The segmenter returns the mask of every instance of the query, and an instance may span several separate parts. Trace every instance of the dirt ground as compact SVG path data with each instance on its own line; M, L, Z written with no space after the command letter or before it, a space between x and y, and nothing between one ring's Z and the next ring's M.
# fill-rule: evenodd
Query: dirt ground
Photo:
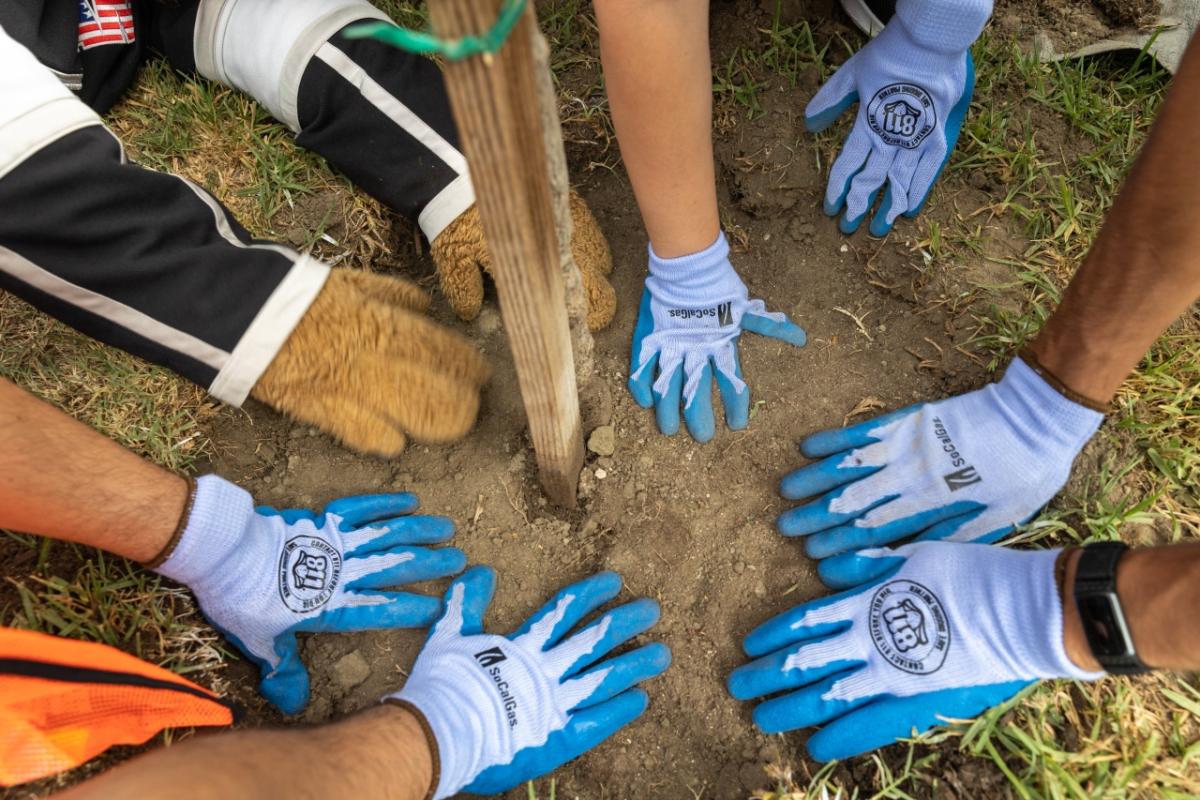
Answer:
M624 600L647 595L661 603L663 615L651 636L670 645L675 661L667 674L648 685L652 703L646 715L602 747L556 773L559 798L739 798L767 785L764 763L782 759L801 765L803 735L764 737L750 723L748 705L733 701L723 688L728 673L743 661L739 642L754 625L824 591L800 544L776 534L773 520L788 506L776 494L780 477L804 463L796 444L804 435L868 414L973 388L989 380L981 357L962 347L974 329L977 303L1005 304L999 285L1011 279L1008 269L989 259L1019 257L1025 239L981 214L986 252L952 263L940 262L917 244L918 226L902 220L888 240L843 236L820 208L830 157L803 128L803 108L820 81L815 69L797 86L773 85L760 93L765 115L718 130L717 153L722 219L735 245L734 262L751 292L807 329L809 342L803 350L752 335L742 337L741 355L754 406L748 431L724 431L702 447L682 432L671 439L658 434L652 412L637 408L625 388L631 336L645 273L646 241L624 171L588 168L596 154L584 130L567 130L572 177L612 244L619 309L611 326L596 337L597 389L585 405L585 433L610 427L614 444L611 454L589 453L575 512L549 507L539 492L519 394L494 296L476 321L463 327L442 302L435 302L434 317L469 334L495 367L477 428L457 446L415 446L393 461L357 456L310 428L292 423L256 404L220 411L208 431L217 449L209 468L246 487L263 504L317 507L341 495L398 490L415 492L425 512L448 515L459 525L454 544L501 575L488 626L497 632L515 628L559 587L604 568L619 571L625 582ZM400 685L423 640L421 631L308 637L303 653L313 677L313 701L300 721L322 722L372 705ZM987 174L960 170L948 176L925 216L938 222L977 213L999 189ZM716 62L771 18L754 0L714 3L714 58ZM1002 32L1017 30L1034 10L1048 20L1069 20L1078 2L1044 3L1014 0L998 3L996 27ZM255 693L255 670L235 661L225 674L251 723L284 722ZM822 33L855 34L832 0L800 0L790 4ZM429 285L432 267L404 232L398 272ZM1065 123L1047 115L1046 132L1061 153L1071 150ZM576 66L561 78L567 87L595 85L594 66ZM966 785L987 787L989 776L972 774Z
M513 629L559 587L601 569L615 569L625 578L625 599L648 595L662 604L662 620L652 633L674 651L674 666L648 687L653 701L644 718L558 774L558 797L735 798L767 785L763 763L781 758L800 764L802 736L766 737L751 726L747 707L725 693L725 678L742 660L740 641L758 622L824 591L800 545L775 533L774 518L788 506L777 496L778 479L803 463L795 444L806 434L843 423L851 413L873 413L971 388L988 380L980 359L959 349L974 328L970 299L977 286L1003 283L1008 272L987 257L1018 257L1026 242L1008 230L986 229L989 251L964 263L933 263L912 240L917 227L904 221L887 241L843 236L820 209L828 160L803 128L803 107L819 83L815 69L798 87L773 86L762 94L766 115L718 134L717 151L723 221L735 242L735 264L752 292L805 327L810 341L803 350L747 334L740 347L755 409L748 431L721 431L708 445L658 434L652 413L636 407L626 390L630 340L644 277L646 241L624 172L587 168L595 150L579 143L567 147L574 180L610 239L620 308L612 325L597 336L598 392L585 405L585 432L608 426L615 436L612 455L589 453L576 512L549 508L539 493L518 390L494 299L467 331L496 366L478 426L468 440L451 447L414 447L393 462L355 456L323 436L258 407L222 412L210 433L219 450L211 468L247 487L262 503L318 506L340 495L403 489L420 495L425 512L449 515L459 524L455 544L501 573L499 589L489 620L493 630ZM313 701L302 720L317 723L370 705L400 684L420 645L420 633L393 632L309 638L303 652L313 676ZM970 214L988 204L988 176L959 172L944 182L930 219ZM715 59L769 18L748 0L714 6ZM237 692L256 717L276 719L254 694L252 672L246 667ZM431 265L414 254L400 272L427 281ZM594 83L595 75L581 68L561 77L568 85ZM851 31L840 13L816 26ZM433 313L449 325L459 325L442 303ZM993 291L985 301L1003 304L1003 294Z

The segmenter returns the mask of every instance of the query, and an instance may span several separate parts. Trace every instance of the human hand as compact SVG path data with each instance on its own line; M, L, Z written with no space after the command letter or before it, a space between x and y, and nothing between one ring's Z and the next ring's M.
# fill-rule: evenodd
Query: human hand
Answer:
M859 584L865 579L854 570L862 563L847 551L887 544L910 537L991 543L1034 516L1065 485L1074 459L1098 427L1104 415L1063 397L1019 358L1012 361L1002 380L979 390L932 403L916 405L860 424L810 435L800 446L805 457L823 459L786 475L781 484L781 494L788 499L816 498L779 516L778 529L786 536L804 536L808 556L820 559L819 574L827 586L842 588Z
M479 314L484 296L483 272L491 273L492 262L476 206L472 205L451 223L431 243L431 251L442 290L455 313L463 320L472 320ZM616 309L615 292L607 277L612 271L612 258L607 241L585 201L572 189L569 196L569 207L572 223L571 251L579 271L588 306L587 325L592 332L605 328L611 321Z
M728 689L737 700L749 700L775 695L754 708L753 720L766 734L822 725L806 742L810 756L819 761L846 758L878 748L952 720L972 718L1038 680L1062 677L1095 680L1104 674L1085 671L1072 662L1064 649L1061 599L1055 577L1057 550L1022 552L999 547L941 542L921 542L894 549L868 549L850 556L865 584L848 592L804 603L760 626L747 636L743 648L754 660L731 673Z
M324 287L252 390L252 397L333 435L350 448L375 455L394 456L403 450L410 436L423 441L442 442L463 438L476 420L481 389L490 374L481 354L463 337L424 316L430 298L420 288L402 279L350 269L333 269Z
M714 372L730 430L745 429L749 418L750 400L748 388L743 380L737 348L741 332L750 331L803 347L806 333L783 314L768 312L762 300L749 300L748 291L728 260L729 247L722 233L711 247L695 255L663 260L650 251L650 269L634 333L628 386L636 402L644 408L654 407L660 432L670 436L678 431L681 405L689 433L699 442L709 442L715 432L711 395Z
M658 605L649 599L639 599L608 612L575 634L567 635L582 619L619 594L621 583L615 572L600 573L563 589L509 638L483 632L483 619L495 589L495 574L490 568L475 567L454 581L447 593L445 615L435 625L402 690L387 698L415 709L427 722L441 769L433 797L446 798L461 792L494 795L551 771L601 743L645 711L648 696L634 685L664 672L671 659L666 646L656 642L603 661L612 650L653 626L659 615Z
M917 216L954 148L971 101L974 84L974 69L969 47L979 35L991 12L992 0L900 0L894 16L881 33L845 62L806 107L806 124L810 131L821 132L853 104L859 104L854 126L831 169L823 210L832 217L845 210L839 226L844 233L853 233L873 206L880 190L887 186L883 199L869 225L872 236L886 236L899 215Z
M453 523L445 517L414 515L419 500L411 494L385 494L342 498L329 504L321 514L294 509L255 508L250 494L215 475L198 478L188 520L176 545L155 570L192 588L204 616L262 669L261 693L285 713L296 714L308 703L309 679L299 654L296 632L346 632L385 628L429 627L443 609L439 598L383 589L446 577L462 571L467 557L456 548L431 549L419 546L447 541L454 533Z

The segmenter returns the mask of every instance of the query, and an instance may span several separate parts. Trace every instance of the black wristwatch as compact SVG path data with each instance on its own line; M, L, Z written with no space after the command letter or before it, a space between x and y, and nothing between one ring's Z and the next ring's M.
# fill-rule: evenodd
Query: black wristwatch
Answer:
M1145 673L1150 670L1138 657L1116 588L1116 575L1119 560L1127 548L1121 542L1098 542L1085 546L1078 561L1074 585L1074 597L1084 631L1092 653L1105 671L1111 674L1128 675Z

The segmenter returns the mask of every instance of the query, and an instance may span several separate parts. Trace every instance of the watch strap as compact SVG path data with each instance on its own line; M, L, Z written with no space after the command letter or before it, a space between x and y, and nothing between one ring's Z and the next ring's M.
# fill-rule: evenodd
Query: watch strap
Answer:
M1077 563L1073 593L1083 629L1093 655L1107 673L1120 675L1140 674L1150 671L1138 656L1116 587L1117 571L1120 559L1127 548L1122 542L1109 542L1091 543L1084 547Z

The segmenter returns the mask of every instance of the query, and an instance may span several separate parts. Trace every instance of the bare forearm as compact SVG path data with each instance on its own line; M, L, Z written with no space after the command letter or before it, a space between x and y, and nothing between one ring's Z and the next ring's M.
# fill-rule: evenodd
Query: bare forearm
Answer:
M426 796L432 781L432 757L424 734L415 718L406 710L386 704L329 726L283 730L249 730L198 736L179 745L145 754L59 796L65 800L165 797L221 800L240 797L289 798L305 797L418 800Z
M711 64L708 37L708 0L599 0L594 4L600 31L601 55L612 116L623 158L652 244L659 257L668 258L697 252L712 244L719 230L711 134L712 100Z
M1200 610L1200 542L1164 547L1129 550L1122 556L1117 572L1117 590L1139 658L1150 667L1188 671L1200 670L1200 627L1190 622ZM1064 637L1068 656L1084 669L1097 670L1101 667L1091 654L1073 597L1073 588L1080 549L1064 551L1065 566L1063 581Z
M1194 100L1200 93L1200 47L1194 43L1187 52L1149 138L1126 181L1092 249L1065 292L1061 304L1031 347L1042 364L1069 388L1093 400L1106 403L1160 333L1200 295L1200 187L1191 165L1200 146L1200 108Z
M4 379L0 379L0 528L32 533L95 546L138 561L153 558L166 544L178 523L186 498L186 481L144 460Z

